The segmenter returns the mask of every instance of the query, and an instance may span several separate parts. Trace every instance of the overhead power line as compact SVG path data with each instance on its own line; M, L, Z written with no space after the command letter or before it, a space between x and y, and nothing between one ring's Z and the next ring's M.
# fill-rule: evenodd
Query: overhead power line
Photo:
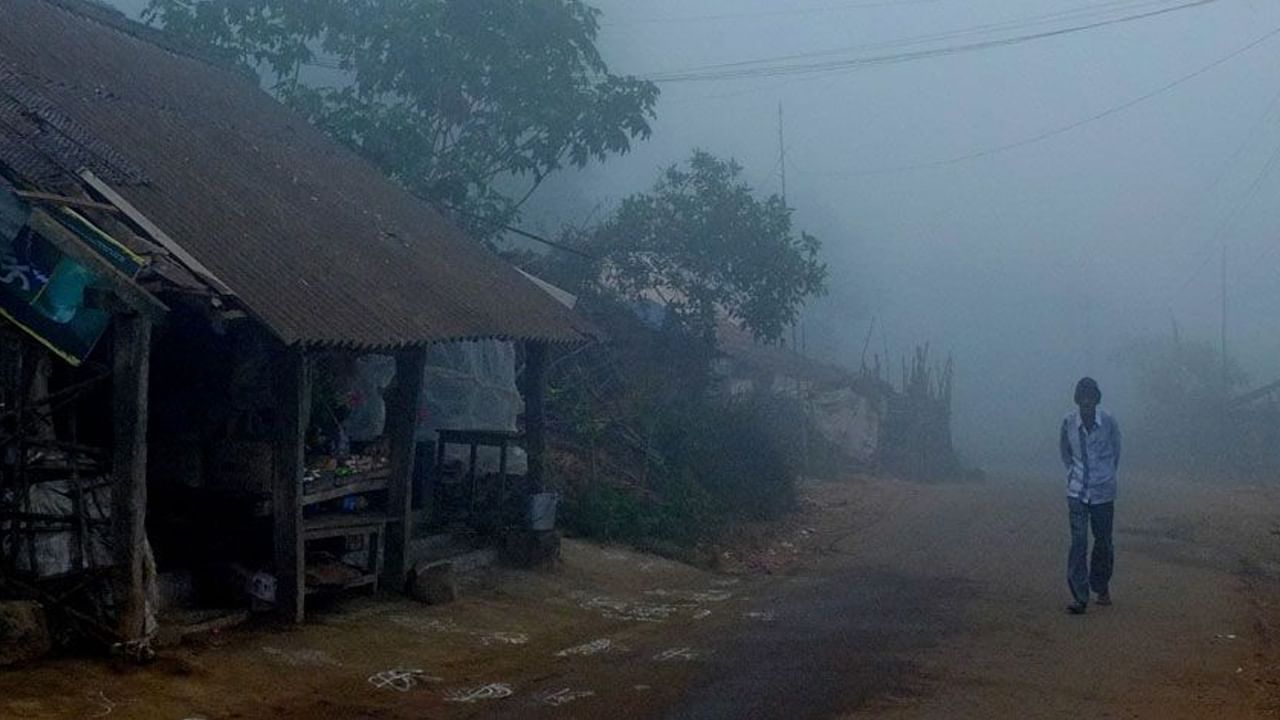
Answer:
M651 75L647 79L660 84L666 84L805 75L812 75L851 71L866 67L900 63L1017 45L1095 30L1100 28L1135 22L1216 3L1222 0L1191 0L1157 9L1037 32L923 49L820 61L794 62L786 58L778 58Z
M844 12L849 10L898 7L937 3L942 0L863 0L858 2L851 2L817 7L795 8L784 10L724 13L684 16L675 16L640 18L633 18L601 23L606 27L622 27L652 24L676 24L709 22L729 20L747 20L767 18L803 16Z
M705 65L674 72L686 72L741 67L788 61L837 56L874 50L900 49L915 46L974 37L998 31L1024 31L1035 27L1072 20L1083 20L1091 18L1102 18L1145 8L1166 6L1183 0L1107 0L1102 2L1011 20L985 23L958 29L824 50L773 56L766 58Z
M1242 197L1238 197L1204 247L1192 257L1203 259L1195 263L1193 271L1166 298L1163 305L1170 306L1200 274L1200 272L1214 256L1213 252L1225 238L1228 229L1244 205L1250 202L1263 180L1275 164L1277 153L1280 153L1280 143L1276 149L1271 152L1267 160ZM1209 183L1200 195L1207 196L1215 191L1229 171L1249 146L1258 130L1266 124L1280 103L1280 92L1277 92L1257 120L1252 124L1235 150Z
M1238 198L1201 251L1202 257L1195 268L1168 298L1164 304L1170 305L1196 280L1214 257L1219 246L1225 247L1225 242L1229 232L1234 228L1237 219L1244 209L1252 203L1262 184L1280 162L1280 144L1278 144L1254 178L1245 192Z
M845 177L870 176L944 167L1003 153L1034 144L1065 134L1087 125L1121 113L1169 92L1207 73L1264 44L1280 34L1280 28L1276 28L1235 51L1149 92L1062 126L1015 141L943 159L856 172L822 174Z

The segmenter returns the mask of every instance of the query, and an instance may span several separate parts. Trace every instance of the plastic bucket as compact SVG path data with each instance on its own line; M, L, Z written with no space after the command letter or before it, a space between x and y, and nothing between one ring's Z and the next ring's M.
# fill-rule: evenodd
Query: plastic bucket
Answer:
M536 531L549 531L555 529L557 508L559 497L557 493L535 493L530 496L529 503L529 529Z

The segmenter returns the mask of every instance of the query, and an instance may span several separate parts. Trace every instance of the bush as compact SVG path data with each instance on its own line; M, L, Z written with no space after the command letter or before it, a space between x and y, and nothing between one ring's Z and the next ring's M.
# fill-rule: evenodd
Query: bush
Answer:
M1126 446L1133 449L1131 457L1158 470L1184 472L1208 477L1234 471L1251 472L1256 463L1273 455L1268 443L1250 442L1255 429L1268 430L1268 422L1256 425L1245 415L1230 412L1230 400L1245 383L1245 374L1230 360L1224 372L1221 353L1209 342L1175 336L1168 338L1148 338L1133 342L1123 351L1122 360L1131 368L1136 391L1132 417L1127 428Z
M775 518L795 505L794 480L799 471L803 415L793 403L765 397L742 402L722 397L710 368L718 353L714 347L676 327L646 327L627 306L600 300L586 305L592 320L607 331L608 342L578 351L553 363L549 386L549 423L556 475L563 487L563 526L584 536L632 542L662 541L688 547L715 537L728 523Z
M667 418L659 431L659 447L678 478L704 489L709 506L706 514L719 521L730 519L761 520L775 518L795 505L794 481L796 473L794 459L771 429L772 419L763 401L736 403L709 402L693 407L687 415Z
M705 401L670 409L655 418L653 448L656 455L647 489L617 483L615 478L599 478L583 483L565 497L564 525L583 536L634 542L656 539L688 546L713 538L733 522L774 519L795 506L795 467L793 459L770 429L770 418L763 404Z

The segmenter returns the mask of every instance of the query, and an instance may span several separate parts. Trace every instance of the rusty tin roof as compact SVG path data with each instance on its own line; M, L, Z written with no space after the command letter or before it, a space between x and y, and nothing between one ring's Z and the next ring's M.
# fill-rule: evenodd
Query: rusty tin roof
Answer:
M358 348L389 348L437 341L490 337L574 343L590 332L590 325L347 148L331 140L239 73L157 44L155 32L102 9L68 0L0 0L0 160L33 184L54 187L89 168L219 278L253 314L287 343Z

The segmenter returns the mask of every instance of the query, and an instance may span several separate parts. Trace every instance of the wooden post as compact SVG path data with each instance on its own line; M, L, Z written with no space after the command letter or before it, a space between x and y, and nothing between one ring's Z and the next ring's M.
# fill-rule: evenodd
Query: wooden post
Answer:
M278 358L277 385L279 390L280 410L275 454L275 477L273 485L273 551L276 576L276 608L283 618L292 622L302 622L304 618L305 584L305 558L302 528L301 486L305 466L304 445L310 417L311 401L311 359L300 348L286 348Z
M546 343L533 341L526 344L525 386L525 439L527 458L527 468L529 484L534 492L543 492L546 486L545 467L546 446L545 431L545 396L548 347Z
M387 514L389 519L382 582L386 586L399 591L404 589L410 562L409 547L412 536L412 488L416 451L416 435L418 424L418 409L423 383L426 360L426 348L403 351L396 356L396 375L387 397L387 431L390 449L391 475L389 480Z
M468 502L467 509L469 521L474 523L475 519L477 494L479 481L478 476L478 445L473 438L469 445L469 455L467 476L468 490Z
M112 513L113 554L115 566L114 595L117 607L117 633L124 642L143 640L146 632L146 581L145 572L146 542L145 520L147 497L146 477L149 367L151 323L140 315L119 315L115 322L113 376L113 415L114 433L113 456Z

